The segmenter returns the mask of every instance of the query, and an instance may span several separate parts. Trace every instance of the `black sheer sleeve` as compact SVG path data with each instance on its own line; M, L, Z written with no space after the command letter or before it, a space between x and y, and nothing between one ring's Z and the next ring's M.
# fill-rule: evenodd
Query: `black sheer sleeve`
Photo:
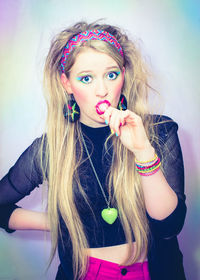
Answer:
M0 227L4 228L8 232L13 232L13 230L9 230L8 225L9 219L13 211L19 207L14 204L26 196L30 194L30 193L34 188L39 186L43 181L43 175L40 161L41 155L40 149L41 145L42 137L36 139L22 154L17 161L5 176L1 179L0 184Z
M1 206L0 207L0 227L2 228L9 233L11 233L15 231L16 230L13 230L9 229L9 224L8 226L9 220L11 215L15 209L20 208L20 207L15 204L9 204Z
M178 198L178 202L177 206L173 212L166 218L162 220L156 220L147 215L149 221L150 227L154 234L162 238L168 238L178 234L181 230L183 226L185 218L186 212L185 198L184 189L184 169L182 153L177 133L178 125L173 121L167 117L162 116L162 117L156 125L157 135L158 133L159 146L155 143L153 144L156 151L162 161L162 167L164 175L168 183L175 192ZM155 122L159 119L156 115Z

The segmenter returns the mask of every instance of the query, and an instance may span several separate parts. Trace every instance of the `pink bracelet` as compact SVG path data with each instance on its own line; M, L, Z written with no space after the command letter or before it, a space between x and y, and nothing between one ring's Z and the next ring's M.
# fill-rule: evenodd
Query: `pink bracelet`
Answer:
M143 162L137 161L136 159L136 169L138 173L142 176L150 176L156 173L160 168L161 163L160 159L156 154L154 158L154 159L149 161ZM144 164L146 165L143 165Z
M160 168L155 169L153 172L147 173L143 173L137 172L142 176L150 176L156 173L157 173L157 170L158 172Z
M151 169L156 166L160 163L160 158L157 158L157 159L153 164L149 165L140 165L136 163L136 167L140 170Z

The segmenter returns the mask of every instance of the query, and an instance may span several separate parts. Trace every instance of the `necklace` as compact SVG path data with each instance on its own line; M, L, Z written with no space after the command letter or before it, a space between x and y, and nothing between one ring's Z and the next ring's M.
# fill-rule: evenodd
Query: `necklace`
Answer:
M95 176L96 178L107 205L107 208L105 208L101 211L101 215L104 221L108 223L109 224L113 224L117 218L118 216L118 210L115 208L111 208L110 205L111 196L109 191L109 196L108 200L104 191L101 183L99 179L96 171L91 158L89 154L89 152L83 136L82 133L82 131L80 131L81 136L83 143L85 149L89 160Z

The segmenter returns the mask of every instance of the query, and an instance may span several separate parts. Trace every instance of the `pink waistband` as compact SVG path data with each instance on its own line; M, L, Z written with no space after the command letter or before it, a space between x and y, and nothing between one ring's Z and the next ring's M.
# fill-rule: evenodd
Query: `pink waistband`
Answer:
M100 259L92 257L89 257L89 264L95 264L99 263L102 265L100 266L112 268L116 269L116 268L121 270L123 268L127 268L128 271L133 271L141 269L143 266L147 266L148 268L148 261L141 262L135 263L131 265L127 266L120 265L116 263Z
M127 280L129 279L150 280L150 278L148 266L148 261L141 262L135 263L129 266L126 266L120 265L116 263L104 260L92 257L89 257L89 264L88 271L84 278L82 279L87 280L93 280L93 279L97 280L99 279L104 280L104 279L108 280L108 279L112 280L121 279Z

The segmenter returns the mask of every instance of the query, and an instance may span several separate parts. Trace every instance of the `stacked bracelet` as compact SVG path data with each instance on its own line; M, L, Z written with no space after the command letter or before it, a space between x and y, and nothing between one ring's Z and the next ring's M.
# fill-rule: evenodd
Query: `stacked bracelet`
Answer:
M143 176L149 176L155 174L160 168L161 163L160 159L156 154L155 157L152 159L148 161L139 161L135 159L136 169L139 174Z

